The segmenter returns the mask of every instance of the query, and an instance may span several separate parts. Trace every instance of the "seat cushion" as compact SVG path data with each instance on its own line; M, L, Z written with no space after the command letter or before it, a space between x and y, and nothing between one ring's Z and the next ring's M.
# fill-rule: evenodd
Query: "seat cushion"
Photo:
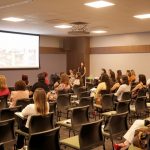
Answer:
M56 124L62 126L70 128L72 127L71 123L71 119L67 119L65 120L64 120L56 122Z
M60 141L60 144L62 144L70 147L76 149L80 149L79 140L79 136L75 136L68 138Z

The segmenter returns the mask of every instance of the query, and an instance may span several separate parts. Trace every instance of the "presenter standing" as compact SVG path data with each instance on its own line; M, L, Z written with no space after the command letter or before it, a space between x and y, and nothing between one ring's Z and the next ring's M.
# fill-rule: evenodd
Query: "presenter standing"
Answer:
M80 72L82 80L83 80L83 85L85 85L85 80L86 68L83 62L81 62L79 67L78 68L78 72Z

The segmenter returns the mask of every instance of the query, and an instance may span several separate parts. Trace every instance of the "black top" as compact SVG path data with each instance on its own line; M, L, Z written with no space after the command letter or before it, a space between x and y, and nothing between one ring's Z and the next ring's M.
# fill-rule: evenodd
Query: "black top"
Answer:
M41 82L39 81L35 83L32 87L31 91L33 92L37 89L35 88L43 88L47 93L49 90L49 89L48 85L44 82Z
M79 70L77 70L81 73L81 77L85 72L85 70L84 65L83 67L79 67Z

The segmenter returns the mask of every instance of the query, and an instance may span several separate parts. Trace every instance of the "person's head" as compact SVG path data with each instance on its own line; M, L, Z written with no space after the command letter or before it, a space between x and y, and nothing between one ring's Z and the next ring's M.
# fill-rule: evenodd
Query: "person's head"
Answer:
M110 68L109 70L110 78L111 78L114 83L116 79L115 78L115 74Z
M139 74L139 82L142 82L144 84L142 85L146 85L146 76L143 74Z
M135 71L133 70L131 70L131 75L134 75L135 77Z
M107 74L103 74L101 77L101 82L105 82L107 86L107 89L110 89L110 83L109 76Z
M27 86L29 84L28 77L28 75L24 75L23 73L22 78L22 79L25 83Z
M7 88L6 79L7 78L3 75L0 75L0 90L2 90L6 88Z
M45 82L45 74L44 73L40 73L39 75L38 73L38 81L41 82Z
M84 66L84 62L81 62L80 65L82 68Z
M106 69L102 68L101 71L102 69L102 74L105 73L106 73Z
M60 82L65 84L69 84L69 79L68 75L64 73L65 74L62 74L60 78Z
M15 84L15 90L18 91L24 91L26 89L26 85L24 81L22 80L18 80L20 81L16 81Z
M122 71L121 70L117 70L117 76L122 76Z
M43 72L44 75L46 79L47 76L48 78L48 73L47 72Z
M124 84L129 85L129 83L128 76L126 75L122 75L121 79L121 83Z
M47 101L46 94L45 90L41 88L38 88L34 91L33 98L36 109L37 112L42 115L45 115L48 111Z
M127 69L126 74L128 77L131 77L131 72L132 71L128 70Z

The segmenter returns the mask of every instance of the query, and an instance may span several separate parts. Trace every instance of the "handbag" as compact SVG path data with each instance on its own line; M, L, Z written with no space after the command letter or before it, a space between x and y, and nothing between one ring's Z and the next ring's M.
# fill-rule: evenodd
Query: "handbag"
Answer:
M150 126L144 126L146 127L142 127L136 130L135 131L133 142L133 144L134 146L142 149L143 150L149 150L150 148L149 146L150 142L149 144L150 140L149 142L150 132Z

